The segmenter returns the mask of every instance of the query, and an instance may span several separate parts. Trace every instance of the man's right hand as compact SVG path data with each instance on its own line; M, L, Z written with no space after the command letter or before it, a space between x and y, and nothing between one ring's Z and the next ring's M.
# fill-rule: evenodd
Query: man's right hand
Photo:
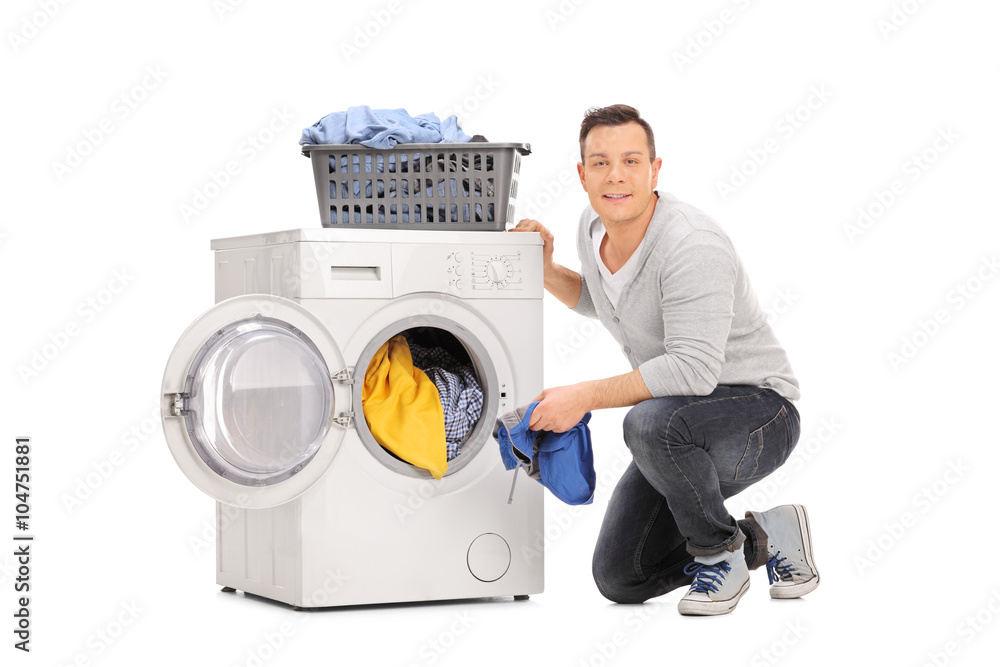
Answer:
M579 300L582 287L582 280L579 274L553 262L553 252L554 238L551 232L538 221L530 219L522 219L517 225L509 230L516 232L539 232L544 244L543 249L543 275L545 288L567 306L571 308L575 307Z
M553 250L554 238L551 232L536 220L528 219L521 219L517 225L509 230L513 232L539 232L544 243L543 252L543 266L545 278L551 278L553 271Z

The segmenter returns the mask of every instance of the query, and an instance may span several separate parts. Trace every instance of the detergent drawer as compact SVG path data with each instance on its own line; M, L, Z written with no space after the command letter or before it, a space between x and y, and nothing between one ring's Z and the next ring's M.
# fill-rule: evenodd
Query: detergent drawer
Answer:
M216 302L242 294L271 294L291 299L310 298L392 298L392 271L390 245L384 243L298 242L291 242L272 245L216 250Z

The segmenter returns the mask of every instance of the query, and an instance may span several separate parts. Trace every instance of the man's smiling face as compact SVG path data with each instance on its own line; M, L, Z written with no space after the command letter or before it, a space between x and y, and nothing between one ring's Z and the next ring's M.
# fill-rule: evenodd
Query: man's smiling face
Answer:
M656 187L658 174L662 162L659 158L651 160L645 131L638 123L630 122L619 126L600 125L592 129L585 138L584 162L577 166L581 182L590 199L591 204L606 226L635 221L648 212L654 204L653 191Z

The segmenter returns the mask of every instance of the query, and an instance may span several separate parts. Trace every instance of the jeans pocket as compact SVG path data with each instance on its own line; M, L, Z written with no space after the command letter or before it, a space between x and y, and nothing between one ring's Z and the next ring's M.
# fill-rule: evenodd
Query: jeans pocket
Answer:
M750 433L745 451L736 469L735 480L748 480L768 475L783 463L790 453L792 441L789 412L787 406L782 406L776 415L764 425Z

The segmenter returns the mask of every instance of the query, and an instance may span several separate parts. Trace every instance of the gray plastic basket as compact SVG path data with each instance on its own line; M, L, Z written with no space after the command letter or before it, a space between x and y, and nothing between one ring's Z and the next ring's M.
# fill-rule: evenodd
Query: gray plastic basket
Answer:
M521 155L530 155L530 144L470 142L464 143L400 144L391 149L374 149L359 145L302 145L302 154L311 157L322 225L328 227L383 225L413 229L503 231L513 219Z

